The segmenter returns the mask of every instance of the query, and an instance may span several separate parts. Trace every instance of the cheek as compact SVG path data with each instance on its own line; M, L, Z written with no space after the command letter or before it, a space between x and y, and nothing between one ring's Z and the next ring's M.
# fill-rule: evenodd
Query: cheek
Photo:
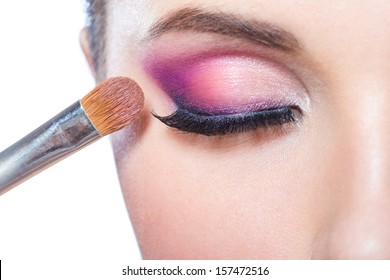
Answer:
M214 153L192 149L184 143L170 139L156 125L127 159L126 168L119 168L120 177L126 201L144 258L196 259L307 258L310 254L311 246L315 229L315 211L308 208L311 197L304 183L305 179L295 173L298 167L290 164L292 155L281 152L287 143L277 142L272 146L268 145L267 149L241 146L230 152ZM281 169L284 175L280 176Z

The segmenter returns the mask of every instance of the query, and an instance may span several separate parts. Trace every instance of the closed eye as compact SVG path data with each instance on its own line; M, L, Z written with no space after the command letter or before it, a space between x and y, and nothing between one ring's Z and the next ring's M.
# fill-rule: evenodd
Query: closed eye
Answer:
M259 128L268 128L298 121L302 113L301 109L297 106L288 106L286 107L274 108L258 111L232 114L216 115L191 109L191 110L179 107L175 112L167 116L159 116L153 113L155 117L168 126L184 132L204 135L209 136L224 135L240 133L255 130Z

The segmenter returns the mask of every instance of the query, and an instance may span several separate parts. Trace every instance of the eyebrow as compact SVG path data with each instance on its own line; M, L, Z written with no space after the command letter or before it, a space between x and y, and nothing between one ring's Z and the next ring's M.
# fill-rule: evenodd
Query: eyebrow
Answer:
M261 22L253 20L245 20L241 17L234 15L221 12L213 13L207 12L197 8L186 8L173 12L168 16L157 21L151 28L148 33L148 39L153 39L172 31L192 31L204 33L213 33L247 40L265 46L278 49L284 51L298 51L301 49L299 41L290 33L276 26L266 22Z

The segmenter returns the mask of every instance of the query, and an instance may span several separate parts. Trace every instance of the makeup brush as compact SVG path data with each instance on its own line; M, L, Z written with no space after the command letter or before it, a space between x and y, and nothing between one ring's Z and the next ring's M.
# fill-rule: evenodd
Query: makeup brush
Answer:
M142 91L138 85L129 78L121 77L116 77L107 80L98 85L94 89L81 99L5 150L0 153L0 195L50 166L89 144L130 124L139 118L144 99Z

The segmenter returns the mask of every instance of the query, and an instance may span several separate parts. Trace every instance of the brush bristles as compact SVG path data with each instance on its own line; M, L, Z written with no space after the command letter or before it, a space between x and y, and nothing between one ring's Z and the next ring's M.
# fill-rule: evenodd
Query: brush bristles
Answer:
M131 79L123 77L114 77L116 78L111 78L99 84L89 93L81 99L81 103L86 113L93 124L100 134L103 136L107 135L119 130L133 122L139 117L143 105L144 97L141 88Z

